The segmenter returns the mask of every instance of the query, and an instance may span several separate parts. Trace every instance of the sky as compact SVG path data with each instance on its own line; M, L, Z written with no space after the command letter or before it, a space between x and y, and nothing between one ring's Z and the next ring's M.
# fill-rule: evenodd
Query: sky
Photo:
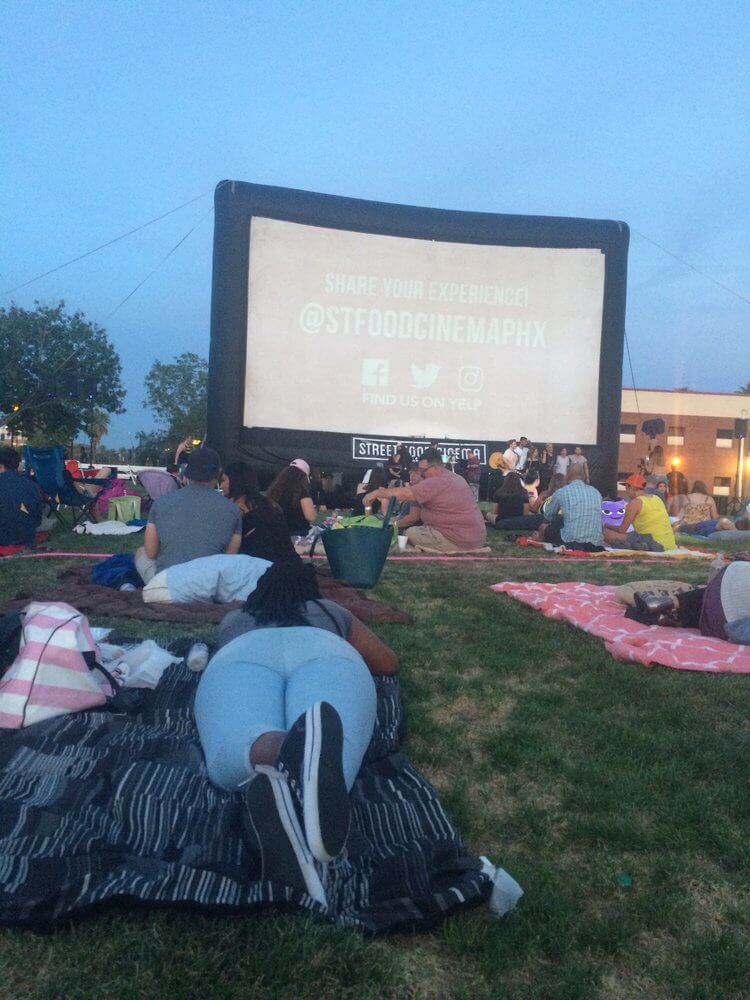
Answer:
M0 67L0 204L4 236L0 250L0 290L10 289L196 197L191 205L71 266L0 297L0 306L59 302L105 327L122 360L127 413L113 417L107 444L126 447L138 431L152 429L153 417L144 407L144 377L152 363L189 351L208 357L214 186L224 178L397 203L461 210L623 220L631 227L626 324L637 386L732 391L750 378L750 207L750 3L665 0L659 3L583 2L286 2L44 2L9 0L0 11L3 57ZM161 260L194 227L194 231L166 261ZM156 269L124 306L118 304Z

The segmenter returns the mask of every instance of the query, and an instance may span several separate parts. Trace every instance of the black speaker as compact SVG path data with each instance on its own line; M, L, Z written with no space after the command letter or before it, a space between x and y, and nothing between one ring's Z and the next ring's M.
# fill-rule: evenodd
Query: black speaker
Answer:
M642 431L652 438L665 433L666 428L665 421L661 418L652 418L643 422L642 427Z
M748 418L736 418L734 422L734 435L735 439L739 439L746 438L748 434Z

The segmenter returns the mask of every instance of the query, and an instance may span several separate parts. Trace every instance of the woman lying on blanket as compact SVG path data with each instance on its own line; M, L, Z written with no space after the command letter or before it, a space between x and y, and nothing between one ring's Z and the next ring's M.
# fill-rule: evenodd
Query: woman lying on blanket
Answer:
M349 831L349 794L372 736L376 715L376 693L372 675L393 675L400 669L396 654L351 613L334 602L321 599L313 567L300 561L276 563L265 572L242 610L229 613L220 626L220 648L204 672L196 694L195 717L211 782L229 791L242 790L244 801L243 819L248 847L259 859L262 879L298 886L322 903L326 902L313 858L324 865L343 853Z

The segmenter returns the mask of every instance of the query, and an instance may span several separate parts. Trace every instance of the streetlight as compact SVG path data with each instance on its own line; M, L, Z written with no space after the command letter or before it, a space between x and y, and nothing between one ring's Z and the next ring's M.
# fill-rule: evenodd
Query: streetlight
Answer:
M737 493L740 500L743 498L744 478L744 468L745 464L744 457L744 452L745 438L747 431L747 419L748 413L746 409L741 409L741 416L742 425L738 445L737 485Z

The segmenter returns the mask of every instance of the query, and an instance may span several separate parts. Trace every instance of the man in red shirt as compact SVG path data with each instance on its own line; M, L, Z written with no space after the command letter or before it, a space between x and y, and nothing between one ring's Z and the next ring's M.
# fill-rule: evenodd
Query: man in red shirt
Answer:
M423 453L419 461L419 468L422 478L420 482L399 488L379 488L366 495L363 502L367 506L376 499L385 500L392 498L418 503L422 525L407 528L406 535L410 546L429 552L445 553L475 550L486 544L486 526L469 485L463 478L445 468L441 454L437 449L430 448Z

